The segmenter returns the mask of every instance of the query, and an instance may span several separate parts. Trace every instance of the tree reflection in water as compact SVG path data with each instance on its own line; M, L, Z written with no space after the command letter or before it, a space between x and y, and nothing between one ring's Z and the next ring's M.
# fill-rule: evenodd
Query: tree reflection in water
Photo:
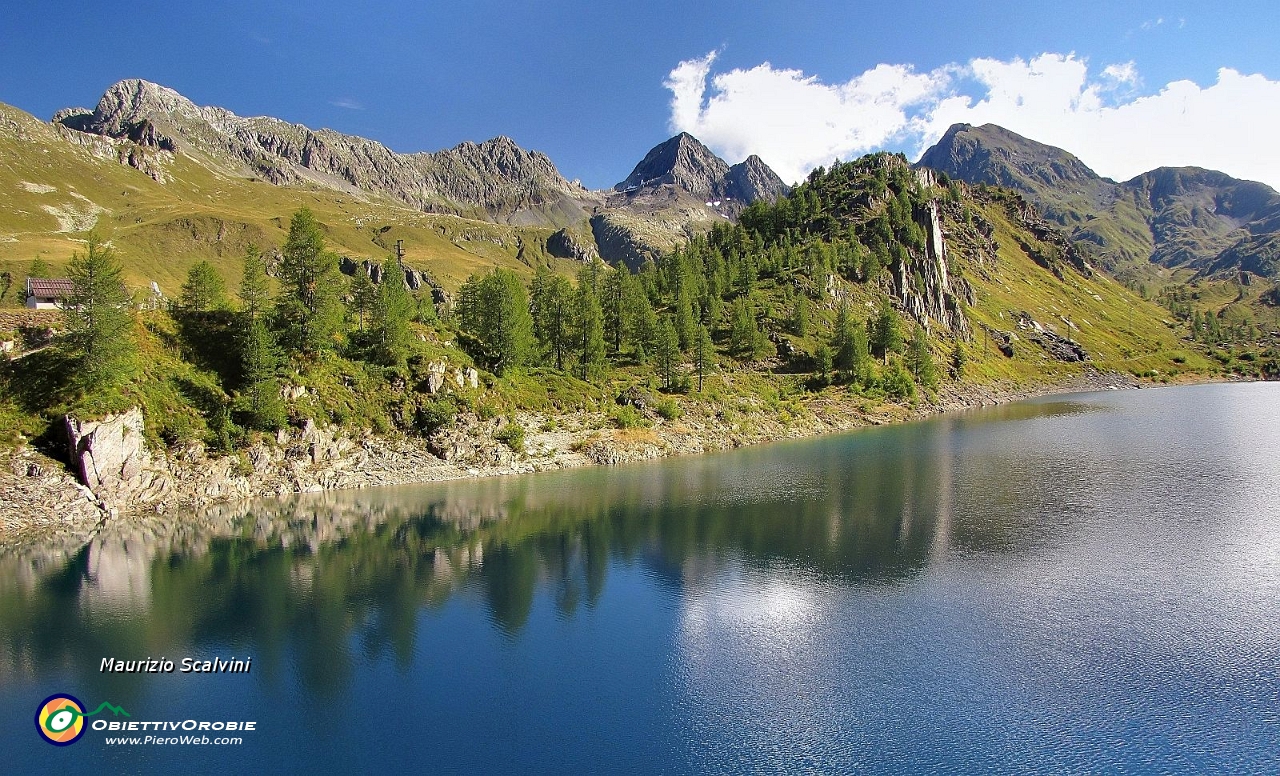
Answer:
M175 656L233 645L254 655L254 672L271 681L286 659L297 660L305 684L321 694L341 691L350 681L359 649L367 659L390 653L402 671L412 663L421 610L440 608L464 588L482 595L493 623L507 638L519 638L540 589L550 596L560 617L570 619L598 604L612 563L641 564L656 579L680 592L697 592L730 561L761 572L784 566L842 585L894 585L953 550L1016 552L1019 548L1000 520L1015 520L1018 510L999 508L1035 497L1035 482L962 465L955 431L970 421L960 417L833 438L613 469L589 469L520 477L319 494L214 508L180 524L170 519L117 521L83 547L39 546L0 556L0 673L16 676L45 673L61 665L93 669L93 684L127 699L129 682L95 673L101 656ZM1076 410L1049 404L1018 406L1028 417ZM989 505L981 520L956 511L960 503Z

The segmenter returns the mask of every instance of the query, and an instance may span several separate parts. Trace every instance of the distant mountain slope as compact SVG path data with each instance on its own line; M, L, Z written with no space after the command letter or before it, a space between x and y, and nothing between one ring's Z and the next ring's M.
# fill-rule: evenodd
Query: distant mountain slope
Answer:
M433 153L399 154L374 141L325 129L316 130L268 117L241 117L223 108L199 106L170 88L132 79L111 86L94 109L68 108L46 123L16 108L0 105L0 258L0 270L19 278L37 255L59 267L93 227L119 247L131 282L174 291L192 262L210 259L232 279L246 245L279 246L289 214L305 203L316 211L336 249L355 258L380 259L397 238L404 238L412 261L450 287L474 270L495 264L527 269L559 259L580 260L595 255L636 266L715 223L734 218L747 202L775 198L787 187L756 156L730 167L688 135L658 146L648 167L671 182L661 185L649 180L638 192L589 191L564 179L546 155L522 149L506 136ZM665 159L658 150L674 143L676 153ZM686 158L691 148L705 169Z
M1190 167L1157 169L1120 184L1100 176L1069 152L1022 137L999 126L956 124L921 157L919 164L972 184L1003 185L1027 194L1049 218L1064 227L1081 250L1093 261L1122 274L1151 262L1164 267L1187 269L1204 274L1265 269L1274 278L1274 261L1255 261L1253 256L1280 236L1280 195L1264 184L1236 179L1219 172Z
M241 117L221 107L200 107L172 89L133 78L109 87L92 113L78 108L60 112L54 119L68 129L112 139L129 140L157 151L182 152L220 170L259 177L276 185L309 184L388 197L427 212L453 212L506 221L521 210L542 211L548 224L567 220L593 199L583 187L566 181L546 155L521 149L508 137L499 137L479 144L468 142L437 153L399 154L372 140L324 129L316 130L270 117Z

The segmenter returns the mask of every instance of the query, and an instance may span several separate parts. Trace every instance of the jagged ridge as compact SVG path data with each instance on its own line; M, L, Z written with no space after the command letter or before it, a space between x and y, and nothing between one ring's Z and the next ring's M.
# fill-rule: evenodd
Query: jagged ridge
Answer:
M79 109L58 112L55 121L78 132L131 141L156 150L197 155L210 164L257 176L277 185L312 184L387 196L421 210L482 214L500 221L518 210L584 198L588 192L564 179L546 155L521 149L511 138L500 137L478 144L467 141L449 150L432 153L399 154L372 140L324 129L315 130L269 117L241 117L223 108L199 106L172 89L136 79L121 81L107 90L92 113Z

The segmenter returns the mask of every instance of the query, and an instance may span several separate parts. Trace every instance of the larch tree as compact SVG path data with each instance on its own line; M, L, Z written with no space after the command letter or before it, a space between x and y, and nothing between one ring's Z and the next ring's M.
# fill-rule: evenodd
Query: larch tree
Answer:
M90 232L85 253L74 253L68 268L73 290L63 301L63 315L67 329L66 341L77 363L79 381L87 391L101 389L116 383L129 373L136 348L133 332L133 319L131 299L122 281L122 269L111 248L102 244L95 232Z
M580 283L575 293L574 303L575 309L575 342L578 360L578 376L585 381L595 380L603 370L606 363L606 347L604 339L603 314L598 297L587 283Z
M212 264L207 261L200 261L189 270L186 282L182 285L179 307L182 311L190 313L202 313L225 304L226 284Z
M387 257L382 266L382 277L372 309L371 328L378 360L388 366L403 365L408 358L412 333L410 327L410 321L414 314L415 304L407 286L404 272L395 257Z
M342 309L339 294L337 259L326 247L321 226L310 210L304 207L293 215L288 236L283 250L279 273L282 289L277 301L277 315L283 330L285 344L298 352L312 354L332 346L334 335L341 325Z
M275 379L281 360L278 346L273 331L267 324L268 311L271 303L270 288L265 262L256 247L250 246L246 251L244 270L239 290L242 306L240 313L240 343L244 411L248 416L250 426L260 430L272 430L282 426L285 419L284 408L275 384Z

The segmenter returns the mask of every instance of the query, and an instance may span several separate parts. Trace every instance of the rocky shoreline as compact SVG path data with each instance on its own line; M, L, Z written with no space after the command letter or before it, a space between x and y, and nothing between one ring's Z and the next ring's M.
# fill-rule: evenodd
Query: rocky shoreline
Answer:
M650 408L637 408L651 423L650 427L615 428L604 413L577 413L553 416L525 413L515 418L526 430L523 453L497 440L507 419L460 416L455 426L426 440L349 434L308 423L301 429L285 429L271 442L260 442L239 454L213 458L197 445L179 452L152 454L141 445L141 414L135 412L68 430L79 452L75 473L63 463L26 447L8 453L0 466L0 547L29 545L54 538L64 541L87 541L108 522L133 513L185 520L209 505L290 494L517 474L590 465L613 465L677 455L688 455L918 419L937 413L998 404L1055 393L1143 387L1129 375L1089 370L1056 383L1029 386L1008 384L944 386L936 402L913 405L873 404L854 396L814 398L797 414L752 405L725 411L690 402L681 418L666 421Z

